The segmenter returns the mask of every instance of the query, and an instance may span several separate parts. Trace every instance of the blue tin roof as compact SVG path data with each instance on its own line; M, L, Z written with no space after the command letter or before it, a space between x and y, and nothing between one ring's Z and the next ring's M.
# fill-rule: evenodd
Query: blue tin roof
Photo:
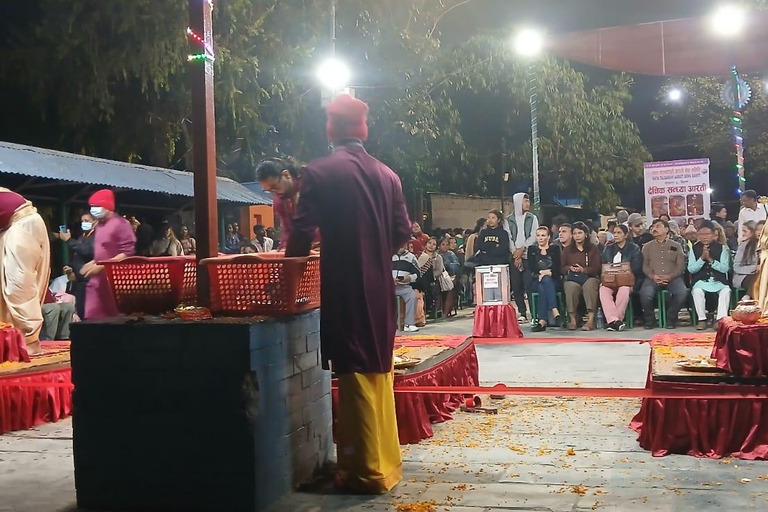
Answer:
M51 150L5 142L0 142L0 173L14 174L45 179L97 185L119 189L128 189L190 197L194 197L193 174L189 172L109 160ZM267 202L262 195L253 192L236 181L218 176L217 181L217 200L235 203L272 205L271 197Z

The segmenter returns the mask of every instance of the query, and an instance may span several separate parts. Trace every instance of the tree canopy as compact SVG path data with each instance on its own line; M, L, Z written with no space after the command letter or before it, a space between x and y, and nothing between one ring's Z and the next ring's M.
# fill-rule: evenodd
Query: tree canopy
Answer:
M440 21L450 10L467 8L468 0L420 0L412 3L383 0L339 0L337 11L337 53L353 67L356 95L371 105L369 150L399 173L407 189L498 195L501 181L501 138L507 138L507 167L523 189L531 186L530 129L528 95L529 65L512 57L506 35L488 34L457 45L444 45L440 38ZM29 0L22 15L4 16L7 40L1 43L5 56L2 71L4 97L15 98L12 110L22 126L5 126L0 133L8 140L159 166L190 167L189 93L186 56L190 51L184 31L188 23L187 0ZM215 3L214 15L218 165L221 172L242 180L252 179L253 166L260 158L282 153L306 160L325 154L324 123L314 71L330 47L330 0L228 0ZM542 198L565 194L583 198L589 206L608 211L618 203L617 187L635 185L642 176L642 162L650 158L635 125L624 116L624 107L630 99L631 78L618 76L604 83L593 83L560 59L548 58L532 65L538 80Z
M731 123L732 111L721 101L721 91L725 83L731 79L729 74L718 77L701 77L670 81L660 94L660 98L666 101L669 88L676 87L684 91L682 100L678 103L668 101L665 110L656 114L659 119L669 118L680 122L687 128L687 137L685 142L696 147L701 153L710 159L712 168L717 171L733 171L713 173L713 179L718 179L718 185L724 186L728 192L719 197L739 197L734 193L738 185L735 168L736 158L733 143L733 135ZM764 79L759 76L742 76L749 84L752 92L751 99L742 111L745 152L745 170L748 188L764 190L764 186L757 186L750 182L766 183L768 179L768 133L765 129L768 116L768 95L765 90Z

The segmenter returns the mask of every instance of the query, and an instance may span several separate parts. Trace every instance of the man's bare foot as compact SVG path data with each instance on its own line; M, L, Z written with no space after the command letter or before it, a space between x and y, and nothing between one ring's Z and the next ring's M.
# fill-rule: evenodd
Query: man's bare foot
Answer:
M42 351L39 340L35 342L26 345L27 351L29 355L36 355L41 353Z

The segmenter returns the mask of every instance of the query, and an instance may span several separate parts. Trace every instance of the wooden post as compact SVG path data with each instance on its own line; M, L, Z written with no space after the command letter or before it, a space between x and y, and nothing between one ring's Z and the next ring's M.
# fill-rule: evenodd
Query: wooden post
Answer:
M198 262L204 258L218 256L218 244L215 129L214 104L214 71L212 59L202 59L189 61L191 79L194 185L195 224L197 247L196 255ZM206 53L206 48L213 48L212 12L212 2L208 0L189 0L190 20L190 28L204 38L205 46L191 39L190 44L193 55ZM198 299L201 305L207 305L209 298L209 287L207 272L197 272L197 283Z

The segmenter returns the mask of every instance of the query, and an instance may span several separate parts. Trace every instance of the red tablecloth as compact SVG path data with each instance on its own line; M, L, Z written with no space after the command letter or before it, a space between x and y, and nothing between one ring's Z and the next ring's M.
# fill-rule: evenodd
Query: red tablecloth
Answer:
M768 324L762 324L746 325L728 318L720 321L711 357L717 360L716 365L732 374L744 377L768 377Z
M395 402L400 444L413 444L433 436L432 423L439 423L452 419L451 413L462 403L462 395L395 393ZM475 347L471 339L467 342L448 358L432 367L416 373L395 376L394 383L395 387L410 386L479 386L478 365ZM337 407L338 395L335 389L332 393L333 410Z
M30 361L25 342L24 337L21 331L13 327L7 327L0 330L0 363L7 362L28 362Z
M652 452L652 456L664 456L671 453L686 454L698 457L718 458L731 456L749 460L768 458L768 400L749 399L723 400L680 399L644 399L639 412L632 420L630 426L639 434L638 441L641 447ZM695 384L652 381L650 369L647 387L661 391L677 390L694 392L747 391L758 389L748 386L721 384Z
M44 423L57 421L69 415L72 409L71 368L31 373L14 376L0 377L0 434L7 431L28 429Z
M511 304L501 305L477 306L475 310L473 333L473 337L482 338L522 338L523 335L517 320L517 315L514 308Z

